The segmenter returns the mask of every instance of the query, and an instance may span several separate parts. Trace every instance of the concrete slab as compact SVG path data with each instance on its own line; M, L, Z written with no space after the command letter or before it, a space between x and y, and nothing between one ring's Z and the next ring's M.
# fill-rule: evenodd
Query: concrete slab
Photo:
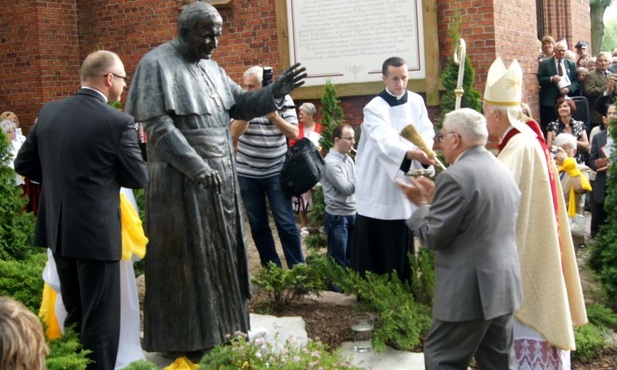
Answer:
M279 317L267 315L250 314L251 330L249 334L250 338L264 337L266 342L274 343L277 348L283 348L287 340L296 345L304 345L308 340L305 321L300 317Z
M364 369L381 370L425 370L423 354L405 351L396 350L389 347L380 352L369 352L359 353L355 352L353 342L344 342L340 349L341 353L350 359L353 364Z

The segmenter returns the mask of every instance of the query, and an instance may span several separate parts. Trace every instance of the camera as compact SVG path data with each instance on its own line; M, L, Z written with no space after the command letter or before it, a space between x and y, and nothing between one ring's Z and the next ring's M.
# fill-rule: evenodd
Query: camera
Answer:
M265 66L267 67L263 67L263 74L262 83L262 87L265 87L269 85L273 82L273 68L269 66Z
M551 155L554 159L555 157L559 152L559 148L556 146L554 145L550 147L550 148Z

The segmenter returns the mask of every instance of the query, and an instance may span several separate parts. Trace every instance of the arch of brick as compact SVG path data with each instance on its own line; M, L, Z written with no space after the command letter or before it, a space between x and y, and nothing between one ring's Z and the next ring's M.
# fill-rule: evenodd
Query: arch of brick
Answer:
M2 25L0 29L0 110L11 110L18 114L25 130L32 125L42 104L47 101L64 97L76 91L79 85L79 66L85 55L97 49L107 49L117 52L121 56L130 75L144 53L175 36L176 21L180 8L191 0L61 0L39 1L1 0L0 5L3 10ZM589 0L436 0L436 9L429 9L437 14L440 57L443 62L452 54L452 46L446 32L448 22L457 11L461 14L460 34L467 42L469 55L476 72L476 89L482 91L490 63L499 55L507 62L517 58L525 71L525 99L537 113L537 59L536 42L538 34L551 34L557 39L565 38L571 46L578 40L590 40ZM231 0L229 5L218 8L224 20L223 37L214 57L237 82L247 67L256 64L271 65L278 71L278 44L275 7L280 0ZM359 125L362 121L362 108L373 96L342 97L342 103L348 122ZM543 3L545 32L537 32L536 3ZM440 107L428 107L432 118L438 113Z

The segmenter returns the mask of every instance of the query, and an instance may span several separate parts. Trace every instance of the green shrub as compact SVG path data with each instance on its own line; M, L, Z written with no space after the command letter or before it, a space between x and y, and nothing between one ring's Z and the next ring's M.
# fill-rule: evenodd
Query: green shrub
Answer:
M320 143L322 149L326 154L333 145L332 132L335 127L343 122L344 112L340 104L340 99L338 99L335 85L329 78L326 82L324 93L321 99L322 106L321 107L322 117L321 121L322 129Z
M129 365L123 368L123 370L157 370L158 368L156 364L149 362L145 360L139 360L129 364Z
M418 302L432 307L433 302L435 281L434 262L434 252L422 247L416 255L410 254L410 263L414 275L411 284L411 291Z
M25 208L28 201L27 197L23 195L22 189L15 184L15 171L7 165L10 159L11 154L10 149L10 144L6 135L0 133L0 260L23 260L28 258L34 251L32 244L32 240L34 231L34 218L32 214L25 212Z
M387 345L400 349L408 350L418 348L429 329L432 321L431 317L430 306L415 299L415 294L421 295L428 300L432 300L432 293L431 288L434 274L432 264L432 252L420 253L416 261L416 274L423 280L417 284L417 293L412 292L412 285L403 284L395 273L387 275L379 275L367 272L365 277L350 268L343 268L330 259L323 256L313 256L308 260L309 266L320 271L319 275L341 288L346 294L355 294L361 297L361 308L366 311L374 312L377 317L373 334L373 348L377 351L383 350Z
M604 204L607 215L606 223L602 225L598 234L596 240L590 261L590 265L594 270L598 272L603 289L606 293L609 303L614 306L617 305L617 183L614 182L617 177L617 166L610 166L607 174L606 185L607 192ZM611 128L610 133L613 140L617 140L617 118L608 123ZM617 160L615 150L610 157L613 163Z
M356 282L357 293L361 298L364 309L379 314L373 334L373 346L376 351L383 350L387 344L401 350L409 350L419 347L431 324L431 315L429 307L415 301L413 295L408 286L400 282L395 271L389 275L379 275L367 272L364 279L360 279L359 273L349 273Z
M268 302L270 308L277 312L294 301L311 293L317 294L326 287L324 278L320 276L317 269L312 268L305 264L299 264L295 265L290 269L282 269L271 261L266 267L262 268L252 280L253 283L259 286L266 292Z
M223 370L254 370L277 369L294 370L317 369L345 369L360 370L361 368L354 366L337 351L331 353L325 345L318 341L310 341L303 345L296 344L286 341L283 349L277 348L260 338L249 340L242 334L237 334L231 341L231 345L220 345L216 347L200 361L200 370L208 370L212 369Z
M41 304L43 287L42 271L45 265L46 258L46 254L39 253L24 261L0 261L0 295L8 295L21 302L33 312L38 312Z
M297 265L291 270L283 270L272 264L261 270L252 281L267 292L270 307L279 310L295 299L309 293L318 294L325 286L325 282L329 281L338 286L346 293L361 296L361 309L376 313L377 319L373 335L373 346L376 351L383 350L387 345L406 350L418 348L431 325L430 306L419 302L413 296L417 294L428 300L432 300L431 288L433 279L432 254L427 252L421 252L415 261L417 274L421 280L417 285L417 292L413 293L410 285L401 283L396 274L380 275L367 272L365 277L349 268L343 268L327 257L313 254L307 258L307 264Z
M74 330L68 327L62 337L49 342L50 353L49 354L46 362L48 370L85 370L87 366L91 361L87 357L90 352L91 351L83 349L78 337Z
M597 358L607 346L604 336L606 332L605 328L597 326L591 323L581 327L576 327L574 330L576 345L577 349L572 354L573 359L577 359L583 362L589 362Z
M318 270L317 274L327 282L342 283L348 286L350 293L352 293L356 290L353 287L353 282L349 280L348 271L347 269L339 265L331 258L324 254L312 253L306 257L306 263L312 268Z
M323 188L320 186L315 186L313 190L313 209L309 212L308 217L309 224L314 227L321 227L324 225L325 215L325 202L323 192ZM321 237L321 235L317 235L319 236L318 241L323 241L322 245L317 243L309 247L317 248L322 247L326 247L325 241L325 237Z
M617 314L611 309L601 304L597 303L587 305L586 309L589 322L598 326L603 327L611 328L615 328L617 324Z
M599 357L604 349L608 347L609 345L605 338L607 332L609 327L614 327L617 323L617 315L609 308L601 304L593 303L586 306L589 323L584 326L575 328L575 338L577 350L572 353L573 357L583 362L589 362Z
M373 335L373 348L377 351L383 350L388 345L401 349L409 350L418 347L421 343L422 339L430 327L431 319L429 307L415 301L409 286L400 282L395 272L388 275L379 275L367 272L364 278L357 272L349 268L345 269L338 265L334 261L323 258L321 260L316 259L311 263L318 266L324 276L348 294L355 294L361 297L361 309L367 311L375 313L377 318Z
M344 113L336 92L336 86L328 78L321 100L322 105L321 108L322 115L321 124L321 137L319 142L321 147L321 152L326 155L333 146L332 133L335 127L343 122ZM315 186L313 190L313 208L308 216L309 225L320 228L324 225L325 213L325 203L322 186ZM320 233L320 234L309 236L306 241L308 247L312 249L317 249L322 247L326 247L326 237Z
M327 240L325 234L319 233L317 234L312 234L304 238L303 243L309 251L314 251L318 253L323 249L327 249Z

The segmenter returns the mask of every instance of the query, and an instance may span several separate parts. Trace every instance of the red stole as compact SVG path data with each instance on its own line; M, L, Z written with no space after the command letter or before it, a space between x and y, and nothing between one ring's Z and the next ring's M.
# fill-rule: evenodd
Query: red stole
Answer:
M525 122L529 128L536 133L539 142L546 158L547 167L546 170L549 176L549 179L552 197L552 202L555 216L557 221L557 225L559 226L557 190L555 184L554 172L550 168L553 160L543 135L537 122L530 119ZM505 147L511 138L520 133L520 131L514 127L509 130L500 143L497 150L501 151Z

